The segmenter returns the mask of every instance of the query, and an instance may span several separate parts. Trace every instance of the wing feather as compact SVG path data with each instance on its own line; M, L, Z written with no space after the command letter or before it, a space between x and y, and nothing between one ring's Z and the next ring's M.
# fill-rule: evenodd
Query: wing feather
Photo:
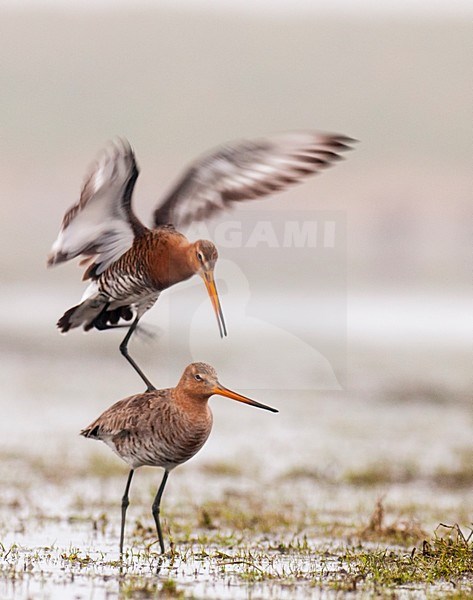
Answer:
M192 222L207 219L236 202L259 198L282 190L320 172L342 158L341 153L350 149L355 140L343 135L322 133L309 131L295 131L271 137L253 140L245 140L224 145L197 159L184 174L154 213L154 227L172 223L177 229Z
M163 389L134 395L121 400L117 402L108 408L94 421L87 427L81 430L80 434L86 437L93 437L99 439L106 439L136 431L145 427L149 419L150 411L153 411L156 420L158 420L160 412L164 407L165 401L169 393L169 389Z
M93 258L95 268L94 272L98 275L106 269L131 247L135 237L147 230L134 214L131 204L133 189L139 172L131 146L126 139L117 138L104 149L86 176L79 201L65 213L59 235L52 247L48 260L48 267L66 261L81 255Z

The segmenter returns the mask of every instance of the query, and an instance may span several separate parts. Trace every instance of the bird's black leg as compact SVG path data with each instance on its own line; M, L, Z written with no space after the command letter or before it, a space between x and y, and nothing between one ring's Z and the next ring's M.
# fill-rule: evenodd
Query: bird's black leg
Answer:
M161 552L163 555L165 551L163 536L159 519L160 507L161 498L169 475L169 471L165 470L163 478L160 486L152 506L152 512L155 522L157 530Z
M125 521L126 513L129 503L129 499L128 495L134 471L135 470L131 469L128 477L126 486L124 494L122 498L121 511L121 521L120 544L120 557L122 556L123 552L124 535L125 527Z
M129 328L127 333L125 337L121 343L119 347L121 353L132 366L142 379L147 387L147 391L152 391L156 389L143 372L131 356L129 355L127 347L129 341L138 324L140 318L141 317L137 316Z

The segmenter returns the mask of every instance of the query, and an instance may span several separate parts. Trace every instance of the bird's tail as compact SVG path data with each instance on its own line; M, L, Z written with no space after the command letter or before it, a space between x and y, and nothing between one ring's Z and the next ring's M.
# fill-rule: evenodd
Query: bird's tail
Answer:
M98 439L99 427L97 426L92 425L80 431L80 435L81 435L87 438Z
M66 311L62 317L58 320L57 325L61 332L65 333L71 329L82 326L86 332L93 328L100 330L107 329L116 325L120 320L129 321L133 318L133 311L131 306L124 306L110 309L108 300L97 295L86 299L82 302ZM119 327L130 325L127 323Z
M82 326L86 332L87 331L94 327L96 319L108 308L108 302L96 297L85 300L66 311L62 317L58 320L57 325L61 332L65 333L74 328Z

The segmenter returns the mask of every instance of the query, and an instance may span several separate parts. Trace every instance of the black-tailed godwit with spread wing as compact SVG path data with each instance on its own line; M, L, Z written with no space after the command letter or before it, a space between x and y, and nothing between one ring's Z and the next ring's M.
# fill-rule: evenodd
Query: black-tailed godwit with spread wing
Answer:
M85 257L81 264L86 266L83 280L92 280L79 304L66 311L57 324L62 333L83 325L85 331L95 328L100 330L123 326L130 327L119 349L142 378L151 391L154 387L128 353L128 342L143 314L152 307L163 290L196 274L204 279L217 318L221 336L226 336L226 328L214 279L214 269L218 254L215 244L204 239L191 243L176 228L205 219L236 202L260 197L280 191L319 172L341 158L341 153L351 148L352 139L342 135L301 131L282 134L271 137L226 144L201 157L190 166L154 213L154 228L148 229L134 214L131 203L134 186L139 173L134 154L128 142L119 138L107 146L87 175L79 201L66 212L59 235L52 247L48 260L50 266L81 256ZM132 321L131 325L119 323L120 319Z
M192 363L185 370L176 388L152 390L126 398L114 404L89 426L81 431L82 436L103 441L121 458L129 465L130 469L122 501L120 544L120 555L123 551L126 510L129 504L129 491L134 471L141 466L152 466L164 468L164 475L152 506L161 552L164 553L164 542L159 517L161 499L170 471L190 459L202 448L209 436L212 426L212 414L207 401L214 394L222 395L247 404L274 412L279 412L273 408L255 401L223 387L219 382L214 368L204 363Z

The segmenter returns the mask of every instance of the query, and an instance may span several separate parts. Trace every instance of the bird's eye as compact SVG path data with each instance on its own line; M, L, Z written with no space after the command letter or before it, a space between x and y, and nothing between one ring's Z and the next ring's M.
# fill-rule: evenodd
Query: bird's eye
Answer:
M197 257L198 255L198 259L202 264L204 260L203 254L200 252L198 252Z
M203 381L203 379L199 374L195 374L194 377L197 381Z

